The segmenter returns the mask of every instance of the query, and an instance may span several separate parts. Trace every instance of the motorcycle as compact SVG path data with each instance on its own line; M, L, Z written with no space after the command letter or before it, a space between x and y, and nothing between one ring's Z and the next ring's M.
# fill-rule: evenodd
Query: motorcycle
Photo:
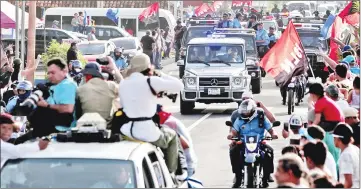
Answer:
M288 85L287 90L287 99L288 111L288 115L291 115L294 110L294 105L299 106L299 102L303 102L303 98L305 94L306 89L306 85L307 81L306 77L302 74L302 75L292 77L291 81ZM294 101L297 100L297 102Z
M262 176L263 178L262 165L262 157L266 154L260 148L262 144L264 144L266 140L272 140L272 137L266 137L261 140L259 135L256 135L252 136L242 136L244 139L237 137L232 138L231 140L236 141L237 146L238 145L242 144L242 141L245 141L244 163L244 167L242 170L242 176L243 180L241 186L243 188L260 188L262 184L261 181ZM276 121L271 125L274 127L280 126L282 124L278 121ZM226 121L226 125L230 127L234 127L233 126L231 121Z

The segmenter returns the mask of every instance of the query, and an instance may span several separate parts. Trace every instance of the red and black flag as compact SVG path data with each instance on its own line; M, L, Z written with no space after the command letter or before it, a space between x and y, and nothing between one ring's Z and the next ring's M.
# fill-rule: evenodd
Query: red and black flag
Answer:
M308 63L307 58L300 39L292 21L290 21L287 27L282 35L275 45L273 46L261 60L260 65L264 70L272 76L281 87L287 85L291 81L292 77L305 73L308 67Z
M157 3L154 3L143 11L139 16L139 21L144 22L145 24L145 25L158 22L159 18L159 2L155 2Z

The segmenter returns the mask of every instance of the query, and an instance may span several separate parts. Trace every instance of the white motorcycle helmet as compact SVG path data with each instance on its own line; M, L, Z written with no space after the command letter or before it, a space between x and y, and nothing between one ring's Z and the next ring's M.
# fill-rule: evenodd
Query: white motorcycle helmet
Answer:
M251 92L247 91L243 93L242 96L242 100L251 99L253 99L253 94Z
M303 127L303 120L301 116L296 114L295 114L291 115L291 116L289 120L289 126L291 130L298 130Z
M245 99L247 100L242 101L238 109L238 113L239 113L241 118L246 120L252 118L250 117L254 117L255 112L256 114L257 106L254 100L250 99Z

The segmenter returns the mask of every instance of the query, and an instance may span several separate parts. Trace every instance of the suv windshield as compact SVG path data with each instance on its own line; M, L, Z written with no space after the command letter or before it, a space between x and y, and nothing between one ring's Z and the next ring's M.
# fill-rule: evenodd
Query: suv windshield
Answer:
M242 46L238 45L224 44L210 45L204 44L206 45L191 45L188 47L187 54L187 63L243 63L243 53L242 55L243 50Z
M208 32L206 31L212 31L214 27L215 26L204 26L200 27L189 27L187 30L186 35L185 33L184 43L185 45L188 44L189 41L194 38L205 37L207 37L206 33Z
M255 41L254 36L241 34L229 33L227 34L223 34L228 38L233 38L231 37L237 38L241 38L245 40L245 48L247 56L256 56L256 54Z
M84 55L97 55L104 54L105 52L105 45L103 44L89 44L85 43L83 44L78 44L77 47L80 52Z
M299 35L304 48L307 49L318 49L319 45L325 51L327 51L327 41L325 40L321 40L322 37L319 32L302 32L298 31L298 33Z
M136 181L134 167L131 161L105 159L83 159L53 158L49 159L45 158L41 158L37 159L25 159L9 160L1 170L1 188L136 188Z

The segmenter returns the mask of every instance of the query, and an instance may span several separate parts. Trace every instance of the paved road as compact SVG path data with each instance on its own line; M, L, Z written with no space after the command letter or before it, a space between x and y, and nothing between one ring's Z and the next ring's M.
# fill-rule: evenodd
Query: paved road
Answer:
M179 100L173 104L169 99L160 99L159 101L164 105L165 109L171 112L187 126L191 133L193 139L195 150L199 159L198 167L196 171L195 177L201 180L205 187L220 188L230 187L232 184L233 176L229 160L228 152L229 146L228 148L229 141L225 140L229 130L224 124L225 121L229 119L231 112L237 107L237 103L227 104L212 104L208 105L202 104L196 104L195 113L192 115L181 115L179 111ZM266 77L263 81L263 88L261 94L255 95L255 99L263 102L275 115L277 120L283 122L288 121L290 116L287 113L287 107L281 104L281 99L278 86L276 87L272 78ZM269 143L275 150L275 164L280 156L282 148L287 145L288 140L282 139L275 140ZM163 71L176 77L178 76L178 68L175 63L174 63L164 67ZM308 104L304 103L295 108L295 112L300 114L306 117L307 105ZM282 127L277 127L276 130L280 136ZM271 183L270 187L276 187L276 183Z

